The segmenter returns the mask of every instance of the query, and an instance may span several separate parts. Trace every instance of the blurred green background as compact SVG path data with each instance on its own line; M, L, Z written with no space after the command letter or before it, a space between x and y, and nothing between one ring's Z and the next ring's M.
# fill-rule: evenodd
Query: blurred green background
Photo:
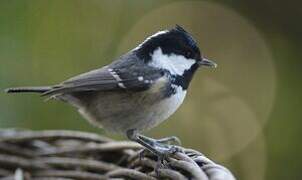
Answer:
M55 84L72 76L104 65L133 48L148 36L160 30L172 27L176 24L180 24L196 38L205 56L216 61L219 66L214 70L204 69L197 73L191 85L189 94L181 108L167 121L146 134L156 137L174 135L179 136L185 146L197 149L216 161L224 164L233 172L238 179L252 180L277 179L301 179L302 155L301 131L302 119L301 49L302 31L301 19L302 15L301 6L297 3L279 0L264 0L244 1L240 0L204 1L182 1L100 0L57 0L47 1L31 0L25 1L1 0L0 8L0 90L12 86L41 85ZM89 125L72 107L60 102L50 101L46 103L37 95L8 95L0 92L0 128L62 129L82 130L103 133L103 131ZM123 138L117 135L106 134L112 137Z

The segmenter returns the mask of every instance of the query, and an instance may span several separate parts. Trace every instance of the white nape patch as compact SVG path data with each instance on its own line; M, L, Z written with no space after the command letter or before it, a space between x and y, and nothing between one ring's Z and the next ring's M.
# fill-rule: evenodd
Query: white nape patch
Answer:
M164 34L170 31L167 30L163 30L165 31L160 31L148 37L141 43L136 47L132 50L137 50L138 49L146 42L152 38L162 34Z
M164 54L163 53L160 47L156 49L151 56L152 59L149 64L150 65L154 67L155 67L167 70L172 74L177 75L183 75L184 71L190 69L192 65L196 62L194 59L188 59L185 57L181 55L171 54L170 55Z
M108 70L110 74L114 77L117 82L118 80L118 85L120 88L124 88L125 89L126 88L124 84L121 82L122 80L119 76L113 69L109 68Z

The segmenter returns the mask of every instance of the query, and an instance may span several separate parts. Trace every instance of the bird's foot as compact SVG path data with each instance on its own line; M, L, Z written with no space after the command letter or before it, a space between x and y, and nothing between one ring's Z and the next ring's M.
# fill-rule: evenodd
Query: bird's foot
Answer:
M164 161L165 161L171 156L178 152L182 152L182 149L176 146L172 145L165 145L164 149L163 147L159 147L159 148L157 147L155 148L157 152L156 153L155 155L157 156L159 162L163 163L164 165Z
M183 151L180 147L172 145L166 145L165 143L164 147L165 146L164 148L160 146L156 148L157 152L155 155L157 156L157 163L154 169L156 174L159 175L159 169L166 168L168 167L168 162L169 157L173 156L174 154L178 152L182 152Z
M142 149L139 153L139 158L141 159L147 155L149 153L151 153L155 155L160 159L164 159L170 156L171 155L175 154L176 152L180 152L184 151L179 147L174 145L163 144L155 143L158 144L154 146L160 146L158 147L154 147L155 151L153 152L146 148ZM157 153L154 153L155 152Z
M157 154L162 154L158 156L166 156L168 154L173 154L173 153L181 151L181 149L176 146L170 144L172 144L181 145L181 141L175 136L167 137L159 139L153 139L145 136L145 138L147 138L152 141L152 144L156 144L161 146L165 146L167 150L167 152L160 152ZM141 160L147 153L147 151L151 152L146 148L139 152L139 159Z
M158 161L158 164L156 169L163 167L167 161L168 158L177 152L181 152L182 150L180 147L173 145L167 143L174 142L180 144L180 140L176 137L175 136L159 139L158 140L144 136L138 133L134 130L127 131L127 135L129 139L137 142L146 148L145 149L145 150L141 151L139 157L140 155L140 159L145 155L147 150L156 156Z
M181 150L181 149L176 146L170 144L175 144L180 145L181 143L179 139L180 138L174 137L176 136L167 137L159 139L155 139L147 137L142 135L138 135L138 138L143 141L149 145L154 149L152 150L149 149L151 148L144 146L147 148L140 152L140 160L146 153L146 151L150 151L152 153L156 155L160 158L165 157L170 154L172 154Z

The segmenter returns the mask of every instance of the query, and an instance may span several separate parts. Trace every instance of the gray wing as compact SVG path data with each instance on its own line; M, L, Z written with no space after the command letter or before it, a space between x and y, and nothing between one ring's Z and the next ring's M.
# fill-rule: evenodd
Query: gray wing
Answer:
M50 96L60 94L79 92L94 91L140 91L148 89L155 80L163 76L164 72L158 69L150 67L145 65L143 61L132 59L133 60L119 61L105 67L88 72L69 79L58 85L53 87L53 89L44 93L43 96L48 95Z

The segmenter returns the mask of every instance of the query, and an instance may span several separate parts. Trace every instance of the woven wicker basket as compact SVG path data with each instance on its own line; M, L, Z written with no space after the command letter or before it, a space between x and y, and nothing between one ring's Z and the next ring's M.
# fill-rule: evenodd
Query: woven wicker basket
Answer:
M235 179L230 171L224 167L215 163L199 152L181 147L184 153L177 153L172 157L168 158L164 164L160 166L155 156L146 152L141 157L142 147L136 143L125 141L115 141L105 137L90 133L71 131L39 131L17 130L7 129L9 130L0 130L0 179L13 179L17 180L36 179L42 180L47 179L59 179L63 180L78 179L89 179L93 180L108 179L145 179L149 180L162 179L176 179L225 180L233 180Z

